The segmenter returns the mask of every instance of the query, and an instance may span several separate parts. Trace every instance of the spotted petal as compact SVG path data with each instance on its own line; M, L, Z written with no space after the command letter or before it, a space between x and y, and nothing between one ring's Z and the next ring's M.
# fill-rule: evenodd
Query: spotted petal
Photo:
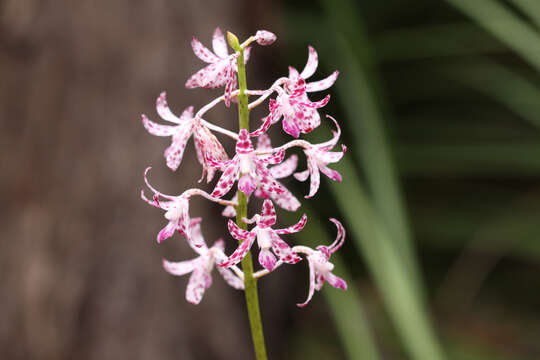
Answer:
M226 58L228 55L227 42L226 44L225 38L220 28L219 27L215 29L213 36L212 44L213 48L215 54L221 58Z
M211 276L203 269L195 268L189 280L188 285L186 291L186 299L191 303L195 304L199 304L203 296L206 289L211 285L212 281Z
M338 75L339 75L339 71L336 70L336 71L329 76L324 79L306 84L306 91L309 92L313 92L322 91L327 89L333 85L337 79Z
M153 135L158 136L170 136L175 133L176 129L176 126L163 125L150 121L146 115L142 114L141 117L143 125L148 132Z
M228 165L220 178L215 188L212 193L212 196L220 198L221 197L230 191L238 177L239 171L239 161L237 157L235 157L232 162Z
M192 272L196 264L196 259L178 262L170 262L164 259L163 258L162 264L165 270L169 273L176 276L181 276L186 274Z
M294 253L287 243L280 238L274 231L271 232L272 244L272 248L275 254L284 262L291 264L295 264L302 260L301 257Z
M281 229L274 229L275 233L280 234L288 234L295 233L301 231L306 224L307 220L307 218L306 214L304 214L299 221L295 224L289 227Z
M312 76L316 70L318 65L318 55L315 49L311 46L309 46L308 49L308 59L305 67L301 73L300 76L305 79L306 79Z
M287 177L291 175L296 169L298 161L298 157L295 153L286 160L277 165L270 168L269 169L271 176L275 178L275 179L279 179Z
M305 302L303 303L297 304L298 307L304 307L309 303L312 298L314 294L316 284L315 283L315 271L314 266L311 261L308 261L309 267L309 289L308 296Z
M214 63L220 60L221 59L214 54L197 39L193 36L191 44L194 52L197 57L203 61L209 63Z
M266 199L263 203L262 209L261 212L261 217L258 223L259 227L264 227L264 228L273 226L276 222L276 213L275 209L271 200Z

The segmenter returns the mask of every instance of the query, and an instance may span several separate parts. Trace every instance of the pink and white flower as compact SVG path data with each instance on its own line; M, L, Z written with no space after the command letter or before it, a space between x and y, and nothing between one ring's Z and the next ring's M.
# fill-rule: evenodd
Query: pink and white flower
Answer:
M294 251L306 254L309 266L310 278L309 291L307 299L304 303L296 304L300 307L303 307L307 305L311 299L315 290L319 291L322 287L325 281L335 288L346 290L347 288L347 283L341 278L333 274L332 272L334 265L329 261L332 254L338 250L344 243L346 233L344 228L338 220L331 218L330 220L337 226L337 236L334 242L329 246L319 246L314 250L304 246L297 246L293 248Z
M328 167L328 164L337 162L342 158L346 151L346 146L342 145L342 152L332 152L330 151L337 143L341 134L341 130L336 120L327 114L327 117L333 120L337 128L337 131L333 131L333 138L326 142L319 144L310 144L304 149L307 159L307 163L308 169L294 174L295 178L300 181L305 181L310 176L310 191L306 198L310 198L314 196L320 185L320 171L332 180L340 182L342 179L339 172Z
M229 54L226 39L219 27L214 30L212 45L214 52L211 51L193 36L191 44L195 55L205 62L210 64L190 77L184 85L188 88L194 88L198 87L207 88L219 88L225 86L225 102L228 107L232 91L236 88L236 77L237 68L236 59L239 53ZM249 58L250 48L244 49L244 61L247 62Z
M317 102L311 102L307 96L307 92L323 91L333 85L337 78L339 72L335 71L333 74L322 80L305 84L305 80L313 75L318 65L318 57L317 53L313 47L309 46L309 54L307 63L300 75L294 67L289 67L289 77L284 87L285 91L281 92L275 100L270 100L270 114L273 124L277 122L283 117L282 127L284 131L298 139L300 133L309 133L320 125L320 117L316 109L320 108L326 105L330 99L330 95Z
M192 247L199 255L198 257L190 260L178 262L171 262L163 259L163 266L166 271L173 275L180 276L191 273L186 290L186 298L190 303L199 304L204 294L205 290L211 286L212 282L211 273L215 265L220 263L228 258L224 253L224 241L221 239L217 240L211 248L207 247L200 229L201 218L193 218L190 223L190 231L193 237L196 238L198 243L203 244L199 247ZM243 274L238 268L234 268L234 272L230 269L217 266L218 271L229 285L236 289L244 290Z
M175 124L174 126L158 124L151 121L146 115L142 114L142 123L149 133L158 136L172 136L172 144L165 150L164 155L166 159L167 166L174 171L178 168L182 160L186 145L190 137L194 134L194 142L199 161L203 167L203 176L207 173L207 181L210 182L214 175L215 169L209 166L206 161L206 155L209 154L214 158L218 160L227 160L228 157L223 147L219 141L210 131L207 127L198 120L193 117L193 107L191 106L185 109L179 118L172 112L168 106L166 98L166 93L162 92L156 100L156 109L161 118Z
M276 264L276 258L274 254L282 261L291 264L299 262L302 259L296 254L292 250L279 236L279 234L289 234L298 232L304 227L307 221L305 213L298 223L289 227L282 229L271 229L276 222L276 212L271 200L266 199L263 204L260 216L256 215L250 220L243 220L247 223L256 223L256 226L250 231L244 230L240 228L230 219L228 225L229 231L234 238L242 242L225 263L220 264L220 266L229 267L238 264L245 256L251 247L256 237L260 250L258 259L260 264L269 271L273 270Z
M256 154L250 139L250 136L246 129L241 129L238 136L238 140L236 146L236 154L231 160L225 161L219 161L210 156L207 157L209 164L215 168L220 169L223 173L211 195L215 197L219 198L228 193L238 178L238 189L243 192L248 196L259 186L264 191L269 194L275 194L279 195L285 191L283 186L274 179L266 167L267 164L277 164L282 162L285 154L284 150L280 150L273 154L261 156Z
M147 174L151 167L148 167L144 173L144 180L146 185L153 193L153 199L151 200L146 197L143 190L141 190L141 198L149 204L160 209L165 210L164 216L168 221L167 225L159 231L156 242L160 243L166 239L171 237L177 231L186 238L191 246L200 247L204 244L199 242L200 238L192 236L190 224L191 220L189 214L189 203L190 197L197 195L202 196L210 200L221 204L235 206L235 203L215 198L200 189L188 189L178 196L167 195L160 192L153 187L148 181ZM166 199L161 201L160 197Z
M255 196L265 199L270 198L282 208L291 211L295 211L299 208L301 204L291 192L278 181L276 182L282 186L283 192L279 193L267 193L262 190L260 186L254 192ZM298 156L294 154L281 163L268 168L271 176L275 179L279 179L287 177L293 174L296 169L298 161ZM258 138L256 152L271 152L272 148L270 138L265 134L261 134ZM236 216L236 212L233 206L227 206L222 213L223 216L230 217ZM231 201L236 201L237 197L236 193Z

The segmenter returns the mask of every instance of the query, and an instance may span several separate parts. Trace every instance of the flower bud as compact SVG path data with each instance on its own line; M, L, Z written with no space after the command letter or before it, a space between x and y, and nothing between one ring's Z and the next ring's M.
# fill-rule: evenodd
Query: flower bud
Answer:
M228 31L227 34L227 39L230 46L236 51L240 51L240 44L238 39L236 35L235 35L231 32Z
M272 44L277 38L276 35L268 31L264 30L259 30L258 32L257 30L255 37L256 41L259 45L263 45L263 46Z

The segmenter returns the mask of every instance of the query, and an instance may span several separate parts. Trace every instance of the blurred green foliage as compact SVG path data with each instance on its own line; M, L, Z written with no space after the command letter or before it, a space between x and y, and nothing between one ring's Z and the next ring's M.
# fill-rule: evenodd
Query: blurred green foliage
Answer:
M323 291L328 302L348 359L379 359L400 357L418 360L455 359L531 359L540 358L539 293L535 286L540 272L539 218L540 214L540 74L540 3L536 0L449 0L440 2L392 0L382 2L342 0L313 3L306 1L282 4L293 55L294 65L301 68L306 60L304 47L311 43L318 50L321 64L316 76L325 76L336 68L341 70L331 103L323 112L335 115L344 129L342 140L351 150L337 168L345 178L341 184L326 182L326 210L317 209L320 223L313 220L298 240L313 244L334 238L324 218L329 213L344 221L349 232L346 250L334 259L337 273L346 277L352 290L345 293L330 288ZM330 132L330 126L324 126L311 136L323 140ZM376 292L367 284L359 263L366 266Z

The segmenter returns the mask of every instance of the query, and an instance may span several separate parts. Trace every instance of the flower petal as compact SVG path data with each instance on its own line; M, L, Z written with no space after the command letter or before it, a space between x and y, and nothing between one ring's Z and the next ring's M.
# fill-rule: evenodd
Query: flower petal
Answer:
M259 254L258 259L261 266L262 266L269 271L271 271L274 269L276 262L276 258L269 249L265 248L259 252Z
M298 307L304 307L309 303L312 298L314 294L315 288L315 271L314 266L311 261L308 261L309 265L309 291L308 296L305 302L303 303L297 304Z
M305 171L295 173L293 176L298 180L301 181L306 181L309 176L309 170L303 170Z
M218 26L213 33L213 37L212 44L214 52L218 57L222 58L226 58L228 55L227 42L226 44L225 38L220 28Z
M176 129L176 126L163 125L153 122L152 121L148 119L146 115L142 114L141 117L143 125L148 132L153 135L158 136L170 136L175 133Z
M193 36L191 44L194 52L197 57L203 61L209 63L214 63L220 60L215 54L214 54L197 39Z
M164 155L166 159L167 166L174 171L178 168L181 163L186 145L193 132L194 124L190 122L182 125L178 125L175 132L172 137L172 144L165 150Z
M239 171L239 161L237 156L231 162L226 168L215 187L211 195L219 198L228 193L233 186L235 182L238 177Z
M273 226L276 222L276 213L275 209L271 200L267 199L265 200L264 200L261 212L261 217L258 223L259 227L269 227Z
M292 116L284 115L284 118L282 122L282 127L285 132L292 136L296 138L298 138L300 133L300 129L296 122L295 123L295 118Z
M199 124L195 127L194 138L197 151L198 159L203 167L203 171L202 178L206 170L207 174L207 182L210 182L213 178L215 171L209 163L207 158L210 157L215 161L224 161L228 160L228 156L220 142L215 135L211 133L207 127L201 124Z
M278 195L284 192L283 186L274 179L271 176L269 172L264 163L260 161L256 160L255 162L256 166L256 172L259 178L259 183L262 191L271 195L272 193Z
M249 197L253 192L256 189L257 185L256 180L249 174L245 174L240 177L240 178L238 182L238 189L244 193L245 195Z
M186 274L192 272L195 266L197 258L190 260L178 262L170 262L164 259L163 258L162 264L164 269L169 273L176 276L181 276Z
M172 221L170 221L165 227L160 230L157 236L157 242L160 243L164 241L166 239L172 237L172 236L177 228L177 223Z
M203 236L201 230L200 224L203 218L191 218L190 220L188 216L189 223L190 221L189 228L190 229L189 234L190 238L188 242L192 249L196 251L200 255L205 254L208 249ZM186 210L186 216L187 214L187 208ZM181 220L184 220L183 216Z
M282 229L274 229L275 233L280 234L288 234L295 233L301 231L306 224L307 220L307 218L306 214L303 214L303 215L299 221L295 224L286 228Z
M347 283L341 278L335 275L330 272L323 274L324 280L325 280L332 286L335 288L338 288L343 290L347 290Z
M308 59L305 67L301 73L300 76L304 79L306 79L312 76L316 70L318 65L318 55L315 49L311 46L309 46L308 49Z
M308 156L307 163L310 176L310 191L308 195L304 197L306 198L310 198L314 196L319 188L320 184L320 175L318 166L317 161L313 156L311 157Z
M250 238L253 238L255 235L249 231L239 228L237 224L232 220L228 220L228 229L230 233L235 239L240 241L244 241Z
M289 211L296 211L301 205L297 198L287 189L282 185L283 192L279 194L274 193L270 194L271 199L282 208Z
M339 249L343 244L346 236L346 232L343 226L339 221L334 218L330 218L329 220L335 224L337 228L337 235L335 241L329 246L328 247L330 251L330 253L333 253Z
M271 233L272 244L272 248L277 256L284 262L291 264L295 264L302 260L300 256L293 252L289 245L284 241L273 231Z
M226 85L230 80L230 68L231 64L229 60L225 59L226 60L220 60L207 66L200 70L189 78L185 83L186 88L194 88L199 87L212 89L221 87Z
M254 234L250 233L250 236L239 245L238 247L228 259L226 262L219 264L219 266L224 267L229 267L238 264L245 256L251 247L255 238ZM231 219L229 223L230 225Z
M337 171L329 168L326 166L323 166L319 167L319 169L320 171L332 180L334 181L341 182L342 180L341 174Z
M298 157L295 153L286 160L277 165L270 168L269 169L271 176L277 179L284 178L290 176L296 169L298 162Z
M282 149L271 155L267 156L259 156L259 160L264 163L267 164L278 164L282 162L284 158L285 154L285 150Z
M263 119L263 123L262 124L259 128L249 134L252 137L265 135L266 132L272 124L272 116L269 115ZM259 137L259 141L260 143L260 139Z
M196 268L193 271L188 283L186 291L186 300L194 304L199 304L203 296L206 289L210 286L212 282L211 277L204 269Z
M264 134L259 135L258 138L257 146L256 150L259 151L266 151L272 149L270 137L266 134L262 133Z
M339 70L338 72L337 70L329 76L324 79L306 84L306 91L309 92L315 92L325 90L332 86L335 82L336 81L339 74Z
M243 290L244 288L244 282L230 270L226 268L219 266L217 266L217 270L228 284L232 287L239 290Z
M314 109L323 107L328 103L330 99L330 95L328 94L326 97L319 101L315 102L299 102L299 104L310 108L314 108Z
M168 106L166 99L166 92L162 92L158 97L156 100L156 108L157 112L160 116L163 119L174 123L179 124L183 121L175 115L174 115ZM193 107L188 107L184 112L190 108L192 112L193 111Z

